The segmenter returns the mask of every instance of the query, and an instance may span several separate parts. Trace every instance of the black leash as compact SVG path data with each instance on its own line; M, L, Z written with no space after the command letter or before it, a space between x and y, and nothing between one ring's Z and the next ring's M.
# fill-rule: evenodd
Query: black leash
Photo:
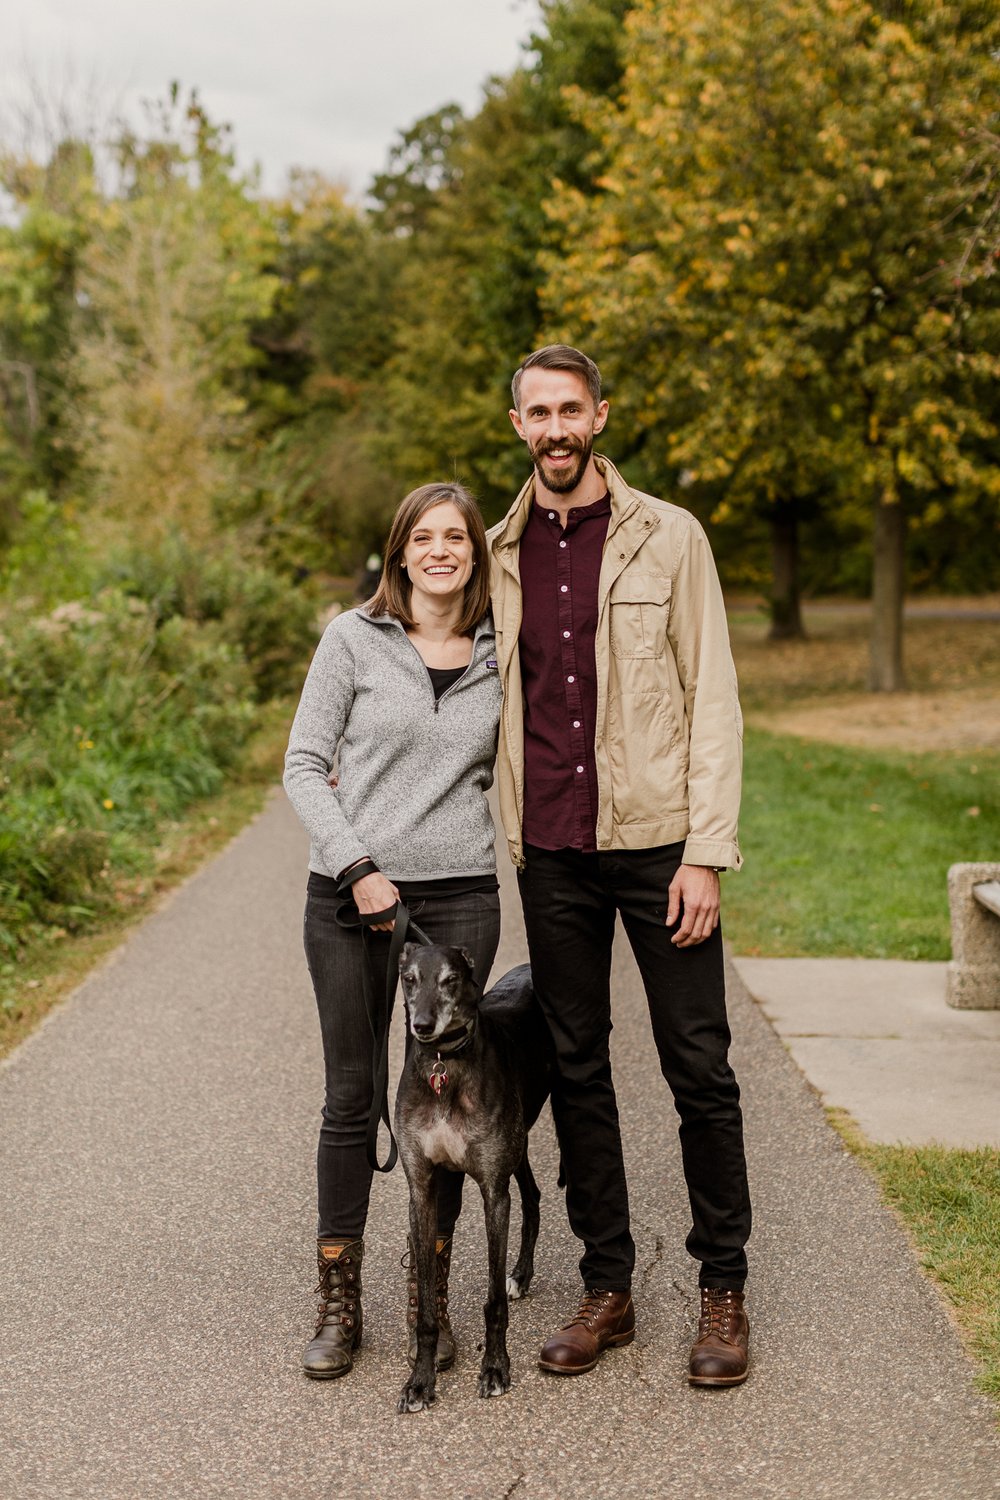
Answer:
M366 1135L366 1151L369 1164L374 1172L389 1173L398 1160L398 1150L390 1120L388 1104L388 1071L389 1031L399 974L399 959L405 942L414 940L429 946L433 941L417 926L404 902L398 901L395 906L376 913L362 914L356 911L357 924L361 929L367 960L364 991L366 1008L373 1041L373 1098ZM373 975L368 932L371 926L390 920L394 920L387 960L385 992L380 1010ZM380 873L373 861L365 860L351 868L340 882L339 890L345 894L356 881L371 873ZM385 1163L380 1163L378 1157L378 1134L380 1121L389 1132L389 1150ZM343 925L355 925L354 919Z

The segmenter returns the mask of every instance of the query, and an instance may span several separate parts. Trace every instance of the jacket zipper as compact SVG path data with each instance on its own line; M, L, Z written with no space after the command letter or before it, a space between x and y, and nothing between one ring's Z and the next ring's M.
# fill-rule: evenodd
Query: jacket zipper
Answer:
M449 685L439 697L433 697L434 690L427 666L419 652L407 635L405 630L398 621L392 622L399 628L406 642L420 663L428 687L432 693L433 701L433 710L436 715L439 711L440 703L453 691L460 687L476 662L476 648L481 632L478 626L473 641L473 649L471 658L461 676L453 683Z

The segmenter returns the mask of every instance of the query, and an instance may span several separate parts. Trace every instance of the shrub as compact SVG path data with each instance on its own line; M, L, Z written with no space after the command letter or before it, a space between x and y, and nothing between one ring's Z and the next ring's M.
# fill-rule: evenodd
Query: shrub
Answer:
M97 582L114 585L149 605L160 623L178 615L200 622L218 622L222 638L240 651L247 661L258 697L263 700L294 690L300 683L302 663L315 643L315 606L310 597L283 575L256 559L243 557L234 545L226 545L208 557L176 533L155 549L131 547L114 551L102 565Z
M192 800L218 789L226 768L235 761L254 719L254 678L241 650L228 639L221 622L202 622L173 615L161 621L151 606L116 589L105 589L91 605L69 604L39 618L25 609L7 611L0 632L0 699L6 703L0 726L0 946L13 951L26 930L53 923L72 929L81 927L113 898L114 875L134 871L148 862L151 835L162 820L176 817Z

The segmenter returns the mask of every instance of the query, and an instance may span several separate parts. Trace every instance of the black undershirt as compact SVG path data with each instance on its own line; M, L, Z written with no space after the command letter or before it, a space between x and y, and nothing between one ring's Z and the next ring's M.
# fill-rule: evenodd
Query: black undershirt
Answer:
M430 678L436 701L452 685L460 679L467 671L469 667L439 668L427 666L426 669Z

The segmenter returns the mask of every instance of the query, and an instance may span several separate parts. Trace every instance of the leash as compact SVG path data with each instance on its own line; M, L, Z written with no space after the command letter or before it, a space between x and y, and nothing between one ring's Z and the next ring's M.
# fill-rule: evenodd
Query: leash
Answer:
M399 959L406 942L412 940L431 946L432 940L417 926L404 902L400 901L393 906L377 913L361 914L355 910L356 921L350 919L342 925L360 926L367 959L364 989L366 1009L373 1040L373 1098L366 1134L366 1151L368 1162L374 1172L390 1173L398 1158L398 1148L391 1126L388 1103L389 1029L399 977ZM372 925L394 919L387 960L385 992L380 1010L375 990L368 933ZM345 894L356 881L371 873L379 873L378 868L371 860L364 860L350 869L340 883L339 890ZM378 1160L378 1135L380 1123L384 1123L389 1135L389 1150L384 1164Z

